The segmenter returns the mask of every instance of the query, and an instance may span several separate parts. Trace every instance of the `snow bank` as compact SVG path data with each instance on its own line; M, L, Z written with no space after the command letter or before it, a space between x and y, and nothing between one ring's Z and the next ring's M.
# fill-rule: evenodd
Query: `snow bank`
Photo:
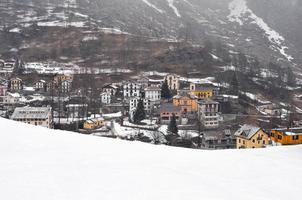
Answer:
M302 182L302 161L301 157L302 146L276 147L267 149L245 150L203 151L152 145L136 142L130 142L69 133L61 131L56 131L0 119L1 132L0 149L0 177L1 199L18 200L26 200L41 199L45 200L62 199L66 200L71 199L76 200L80 199L131 200L165 200L169 199L180 200L191 200L200 198L209 200L228 199L232 200L236 199L241 200L284 199L299 200Z

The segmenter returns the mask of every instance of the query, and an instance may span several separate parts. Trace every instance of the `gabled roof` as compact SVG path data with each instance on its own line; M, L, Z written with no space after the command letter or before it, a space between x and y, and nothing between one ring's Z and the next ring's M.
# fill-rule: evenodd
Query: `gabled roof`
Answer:
M238 137L242 137L248 139L250 139L262 129L259 127L248 125L244 124L246 125L243 125L240 129L236 131L234 135Z
M160 108L160 112L171 112L176 113L181 111L181 108L179 107L174 106L172 103L164 103L162 104L161 104Z
M20 107L16 108L11 118L14 119L46 119L48 118L51 111L50 107Z

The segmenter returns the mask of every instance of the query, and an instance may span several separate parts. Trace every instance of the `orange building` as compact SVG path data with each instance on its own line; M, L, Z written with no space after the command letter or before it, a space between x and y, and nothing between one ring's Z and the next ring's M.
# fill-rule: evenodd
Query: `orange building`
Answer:
M284 145L295 145L302 144L302 127L296 127L298 128L280 129L273 129L271 132L271 140L274 142Z
M181 112L184 113L188 113L197 112L198 110L198 103L197 99L192 97L188 95L184 96L183 96L178 95L173 97L173 105L181 108Z

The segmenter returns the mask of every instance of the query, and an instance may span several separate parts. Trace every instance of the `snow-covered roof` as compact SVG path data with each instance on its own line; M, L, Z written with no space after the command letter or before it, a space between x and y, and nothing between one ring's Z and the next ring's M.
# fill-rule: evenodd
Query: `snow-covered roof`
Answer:
M236 131L234 135L238 137L242 137L248 139L250 139L262 129L260 127L256 127L251 125L244 124L246 125L243 125L240 129Z
M51 111L50 107L17 107L14 111L13 115L10 117L15 120L16 119L46 119L48 118Z

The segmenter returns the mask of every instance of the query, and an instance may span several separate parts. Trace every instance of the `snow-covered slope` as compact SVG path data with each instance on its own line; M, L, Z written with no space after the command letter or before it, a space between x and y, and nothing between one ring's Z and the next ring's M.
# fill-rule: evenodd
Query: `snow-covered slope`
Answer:
M0 198L12 200L41 200L75 200L79 199L130 200L158 200L177 199L182 200L201 199L244 199L248 200L281 199L299 200L302 181L302 162L301 158L302 146L288 147L283 147L255 150L202 151L151 145L135 142L129 142L75 134L61 131L50 130L0 119L1 132L0 149Z

